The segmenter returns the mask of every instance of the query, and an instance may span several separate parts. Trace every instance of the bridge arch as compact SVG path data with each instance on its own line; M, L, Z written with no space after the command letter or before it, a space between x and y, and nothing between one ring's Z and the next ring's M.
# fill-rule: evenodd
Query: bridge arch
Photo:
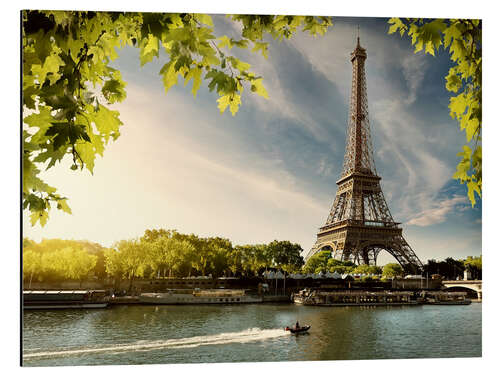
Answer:
M462 290L475 292L477 299L482 300L482 280L466 280L464 281L443 281L443 285L445 288L445 290L452 291L457 291Z

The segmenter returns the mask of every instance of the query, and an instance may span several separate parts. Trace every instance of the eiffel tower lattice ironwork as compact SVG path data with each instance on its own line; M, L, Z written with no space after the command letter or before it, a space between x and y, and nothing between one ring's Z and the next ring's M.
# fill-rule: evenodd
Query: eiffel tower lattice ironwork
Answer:
M402 228L393 220L382 191L380 183L381 178L376 174L369 123L365 69L366 51L360 44L358 36L356 49L351 53L352 69L352 89L350 101L350 112L347 132L346 147L341 177L337 182L338 188L327 222L319 230L316 243L306 256L306 260L311 256L322 250L331 250L334 258L343 261L352 261L357 264L376 264L377 255L383 250L391 254L408 273L417 273L424 269L421 262L402 235Z

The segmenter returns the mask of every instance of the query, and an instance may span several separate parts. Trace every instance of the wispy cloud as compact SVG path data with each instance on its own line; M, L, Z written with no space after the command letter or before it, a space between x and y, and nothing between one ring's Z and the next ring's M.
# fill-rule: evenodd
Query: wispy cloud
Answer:
M403 69L403 74L405 78L407 84L408 90L408 95L405 101L407 105L414 103L417 97L418 91L422 84L426 71L428 68L428 61L423 54L415 54L411 53L404 57L401 62Z
M458 205L468 203L467 198L462 196L454 196L450 199L446 199L434 204L434 207L428 209L424 211L419 213L413 218L406 223L409 225L415 225L423 227L441 223L445 221L447 217Z
M329 160L325 157L324 157L320 159L318 167L316 171L317 174L325 176L331 176L333 171L332 165L331 165Z

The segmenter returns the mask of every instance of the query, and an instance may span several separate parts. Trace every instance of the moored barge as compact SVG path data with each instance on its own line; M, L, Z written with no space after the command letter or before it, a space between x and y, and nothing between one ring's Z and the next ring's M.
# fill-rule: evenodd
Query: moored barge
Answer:
M23 307L25 310L42 309L78 309L103 308L108 305L107 291L103 290L25 290L23 293Z
M419 303L414 297L414 293L409 291L373 291L351 290L326 291L305 289L297 293L293 294L292 298L294 303L298 304L320 306L338 306L393 305L415 305Z
M229 304L252 303L259 303L263 301L261 296L247 295L244 290L197 290L173 289L163 293L142 293L139 297L139 302L146 304L168 304L172 305L185 304Z

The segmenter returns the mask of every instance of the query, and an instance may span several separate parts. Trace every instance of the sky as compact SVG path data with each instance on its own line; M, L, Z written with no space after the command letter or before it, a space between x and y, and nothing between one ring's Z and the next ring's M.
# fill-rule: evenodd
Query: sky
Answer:
M235 244L266 243L276 239L299 243L306 252L315 242L318 228L325 223L334 199L343 161L352 70L348 55L355 47L358 24L361 44L367 51L366 69L370 126L376 167L388 205L395 220L402 223L403 235L423 263L430 259L459 258L481 254L482 202L471 208L465 188L452 178L465 137L448 112L449 93L445 89L444 79L450 66L448 53L441 51L436 57L414 53L409 41L396 34L388 35L387 19L334 17L334 25L325 36L316 38L299 32L291 41L271 42L268 59L248 51L231 50L252 65L252 71L263 77L269 100L245 90L239 112L233 117L228 110L220 115L216 101L218 96L202 86L195 99L191 93L191 84L175 86L166 95L158 72L168 59L165 55L141 68L137 50L126 47L112 65L120 70L127 84L127 100L115 106L124 125L118 140L108 145L103 158L97 157L94 173L70 171L69 159L41 176L68 198L73 214L69 215L53 209L46 227L32 227L24 214L23 235L38 241L44 238L86 239L109 247L117 240L140 237L146 229L163 228L205 236L227 237ZM214 16L215 34L237 37L239 28L222 15ZM379 257L379 265L395 260L383 252Z

